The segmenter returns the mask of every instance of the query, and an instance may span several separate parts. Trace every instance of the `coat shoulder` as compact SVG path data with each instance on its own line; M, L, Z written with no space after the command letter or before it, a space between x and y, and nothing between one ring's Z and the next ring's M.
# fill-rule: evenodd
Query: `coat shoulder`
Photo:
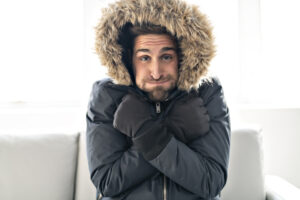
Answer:
M198 91L199 95L203 98L205 97L207 98L217 92L219 92L218 91L223 93L223 88L221 83L218 77L214 76L212 77L210 77L203 81L202 82L200 86L198 87Z
M109 100L116 101L121 97L128 93L129 87L127 86L116 84L114 83L112 79L108 78L106 78L101 80L95 81L92 87L91 98L90 96L90 101L99 98L104 98L104 100Z
M211 77L209 81L204 82L199 86L198 91L199 96L203 99L204 104L208 110L208 112L212 118L223 115L227 115L229 112L227 104L224 95L223 87L218 77Z
M90 96L88 106L88 117L92 119L92 120L98 118L109 120L113 120L113 114L115 110L121 101L122 97L126 94L128 93L128 88L127 86L119 85L115 84L111 79L107 78L108 79L97 80L99 81L94 82Z

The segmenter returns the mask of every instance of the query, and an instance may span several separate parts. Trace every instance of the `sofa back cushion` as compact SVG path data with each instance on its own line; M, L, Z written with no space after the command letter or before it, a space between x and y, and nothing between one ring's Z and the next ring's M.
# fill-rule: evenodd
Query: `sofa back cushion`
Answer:
M0 135L0 199L7 200L63 200L73 200L74 192L74 187L76 168L77 158L78 134L53 134L31 135Z

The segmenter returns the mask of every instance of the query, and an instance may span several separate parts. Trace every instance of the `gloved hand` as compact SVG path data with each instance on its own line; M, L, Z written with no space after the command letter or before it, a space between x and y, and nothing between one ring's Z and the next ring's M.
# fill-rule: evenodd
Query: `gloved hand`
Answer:
M142 154L146 160L150 160L156 157L165 147L171 139L172 135L168 133L164 125L159 120L152 117L151 113L155 114L154 113L154 105L139 97L133 94L127 94L123 98L114 115L113 126L117 129L122 133L132 138L133 145L137 148L138 151L142 153Z
M151 104L145 100L139 97L134 94L128 94L123 97L123 98L114 115L114 117L113 126L121 132L129 137L135 137L137 132L145 123L146 122L152 119L151 114Z
M199 97L190 97L184 100L180 100L174 104L166 119L168 130L172 132L175 137L184 143L187 143L197 138L197 137L205 135L209 130L209 116L206 109L203 104L203 100Z

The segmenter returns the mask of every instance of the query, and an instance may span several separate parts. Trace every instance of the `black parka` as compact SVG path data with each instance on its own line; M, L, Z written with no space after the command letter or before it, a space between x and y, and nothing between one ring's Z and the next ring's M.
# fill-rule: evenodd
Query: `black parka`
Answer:
M88 111L87 116L87 151L90 171L92 180L97 189L98 194L104 195L103 200L121 199L136 200L164 200L164 186L166 190L166 197L171 200L208 199L218 199L218 195L226 183L230 141L230 126L228 109L224 100L222 87L217 79L213 78L212 83L205 83L200 86L198 90L198 95L202 99L210 117L210 131L205 135L187 144L185 144L173 137L159 155L151 160L147 161L143 157L131 144L130 138L121 133L113 127L113 116L115 111L120 103L122 98L132 87L117 85L108 80L99 81L94 84ZM182 91L175 94L165 105L160 114L161 115L167 116L166 111L170 110L169 106L176 106L176 102L188 94ZM153 101L153 110L156 110L156 105ZM183 112L183 117L189 114Z
M111 78L95 82L93 87L87 113L87 155L91 179L97 190L97 198L102 196L101 200L182 200L219 199L219 195L226 182L230 143L230 129L229 112L225 101L222 87L217 78L205 77L210 62L215 52L211 27L205 16L195 7L191 7L179 0L121 0L102 11L102 17L96 28L96 50L101 60L102 64L108 68L108 74ZM128 23L135 25L145 23L164 26L173 36L177 37L182 56L180 60L179 77L176 88L166 101L160 102L161 110L157 117L164 119L172 108L192 91L196 92L195 98L202 98L210 119L208 133L186 144L172 136L171 138L160 152L153 154L155 158L146 159L135 148L130 138L126 136L113 127L114 114L125 95L133 91L139 95L145 95L134 84L130 72L123 62L122 55L123 50L119 42L119 35L122 27ZM153 102L151 107L155 113L157 102ZM183 112L182 118L190 113Z

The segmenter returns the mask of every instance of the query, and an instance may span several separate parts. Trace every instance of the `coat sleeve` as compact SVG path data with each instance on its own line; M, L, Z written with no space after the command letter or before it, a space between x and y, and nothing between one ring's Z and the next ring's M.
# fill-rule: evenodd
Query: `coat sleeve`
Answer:
M87 144L87 155L90 174L91 179L97 190L97 193L101 193L104 196L115 196L140 183L154 174L158 172L155 168L145 161L143 157L135 150L131 146L127 137L112 127L113 119L113 114L116 108L116 101L107 90L106 86L106 82L96 82L93 86L93 88L89 104L86 118L87 122L86 138ZM118 93L118 91L114 91L114 95Z
M213 79L213 83L202 88L200 94L208 111L210 118L210 128L209 133L196 139L187 145L177 140L173 137L167 145L157 157L149 161L152 165L172 180L187 190L205 199L209 199L218 195L226 183L228 162L229 158L230 142L230 127L229 112L224 99L222 87L218 81L219 80Z

